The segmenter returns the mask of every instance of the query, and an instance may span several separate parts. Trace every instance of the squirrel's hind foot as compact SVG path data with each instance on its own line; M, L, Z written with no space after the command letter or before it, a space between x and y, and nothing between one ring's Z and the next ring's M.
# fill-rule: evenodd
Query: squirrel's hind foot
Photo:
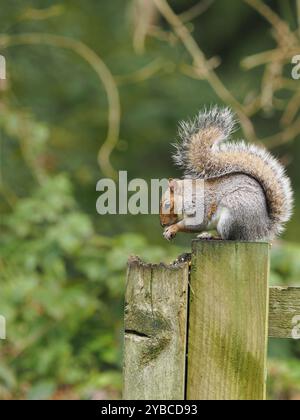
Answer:
M204 240L222 240L222 238L217 234L208 232L204 232L200 234L196 237L199 239Z

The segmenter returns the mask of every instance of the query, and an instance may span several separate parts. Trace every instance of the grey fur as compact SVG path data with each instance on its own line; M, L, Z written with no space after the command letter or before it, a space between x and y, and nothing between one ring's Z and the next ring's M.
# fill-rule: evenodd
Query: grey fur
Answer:
M204 216L200 224L195 223L195 214L196 210L187 212L183 211L182 219L178 221L177 225L181 228L177 230L194 233L200 233L217 231L219 237L224 240L238 240L243 241L266 240L272 239L270 232L271 223L268 213L267 204L264 192L259 183L251 177L241 174L231 174L233 175L223 176L217 180L208 180L204 181L204 195L197 193L199 197L204 196L204 202L198 203L195 197L196 191L193 192L193 200L194 206L199 206L204 207ZM164 235L166 239L170 240L176 236L172 225L165 229ZM179 191L184 181L177 180ZM197 188L203 188L203 184L197 184Z
M237 123L233 114L230 108L226 108L220 109L217 105L199 112L195 118L187 121L180 121L178 131L179 141L173 145L176 149L176 153L172 156L175 164L184 170L186 175L196 177L200 176L191 165L188 156L190 141L191 137L196 134L201 130L205 130L214 127L218 128L222 134L220 141L224 141L230 138L230 137L236 130Z
M263 191L260 185L252 178L245 175L238 175L238 174L220 178L220 183L217 184L217 188L213 187L213 195L210 192L209 180L206 187L207 204L215 199L215 197L219 197L217 204L218 210L221 214L220 218L216 220L216 229L222 239L227 240L265 240L270 239L270 220L268 214L266 199ZM225 210L224 217L221 213Z
M194 224L193 212L189 215L185 213L181 222L187 230L198 233L216 231L221 238L225 240L261 240L270 239L270 220L268 214L266 199L263 190L257 181L247 175L239 174L228 175L220 178L217 183L211 180L206 180L204 184L204 218L201 224ZM211 209L216 208L216 212L212 216ZM202 203L197 204L202 206Z
M214 107L198 114L195 119L180 123L179 132L180 141L175 145L176 151L174 158L175 164L184 169L186 178L200 178L210 181L218 179L218 183L206 182L206 200L210 200L211 193L217 198L218 212L219 217L217 229L223 239L250 240L271 239L283 232L285 223L291 218L293 206L293 194L290 181L282 165L265 149L246 143L242 141L238 143L226 142L234 131L236 126L236 122L233 114L229 108L221 109ZM192 138L199 133L199 140L196 136L196 140L201 147L201 133L207 132L210 128L219 130L220 135L205 155L202 154L202 148L198 159L203 168L201 172L195 165L195 160L191 156L190 150ZM242 156L234 161L230 158L219 167L216 163L216 158L223 153L229 156L231 151L234 156ZM199 228L201 232L206 231L208 222ZM260 170L256 168L256 163L260 164Z

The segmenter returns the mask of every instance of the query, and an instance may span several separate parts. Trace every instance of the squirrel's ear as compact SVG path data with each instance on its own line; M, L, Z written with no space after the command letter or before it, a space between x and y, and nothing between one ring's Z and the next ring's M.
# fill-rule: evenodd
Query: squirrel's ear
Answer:
M171 191L171 192L175 192L174 191L179 189L179 184L178 180L174 179L169 179L169 187Z
M172 192L174 192L175 187L176 185L176 181L173 179L169 179L169 187Z

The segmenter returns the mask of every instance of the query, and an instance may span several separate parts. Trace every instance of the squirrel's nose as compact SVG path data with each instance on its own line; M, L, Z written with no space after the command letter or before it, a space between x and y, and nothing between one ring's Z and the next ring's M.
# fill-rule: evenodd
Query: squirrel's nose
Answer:
M165 218L161 218L160 223L160 224L162 228L166 228L168 225L167 221L165 220L163 219Z
M170 222L162 222L160 223L162 228L166 228L172 225L174 223Z

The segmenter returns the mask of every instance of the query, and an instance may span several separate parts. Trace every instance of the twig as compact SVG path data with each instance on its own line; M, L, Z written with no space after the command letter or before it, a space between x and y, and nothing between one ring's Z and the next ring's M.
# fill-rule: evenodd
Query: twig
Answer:
M287 126L292 123L293 120L296 116L299 111L300 107L300 91L298 90L294 95L287 106L282 118L281 123L285 126Z
M109 125L107 137L99 151L98 156L98 163L104 175L110 177L116 178L116 172L111 164L110 159L112 153L119 140L121 110L119 93L114 78L104 62L95 52L83 43L74 39L50 34L36 33L27 33L29 34L9 35L0 35L0 47L7 48L16 45L38 45L43 44L67 49L71 50L83 58L94 70L103 84L107 94L109 107L108 124Z
M249 118L250 117L251 117L258 113L261 108L261 95L254 96L256 95L254 94L253 93L249 99L249 96L245 98L244 107Z
M165 31L161 28L155 25L151 25L150 27L149 25L148 35L161 41L169 43L171 45L176 45L177 41L178 43L178 39L177 37L173 32L169 32Z
M118 85L120 85L132 83L137 83L142 82L149 79L162 70L162 68L166 65L164 61L160 58L154 60L153 61L142 68L130 74L120 75L114 76L115 79Z
M135 27L133 38L133 45L134 49L137 54L143 54L145 51L145 46L146 38L149 32L149 28L155 20L156 10L152 3L147 0L133 0L134 9L134 13Z
M268 112L268 111L272 110L276 88L276 79L282 75L283 67L281 64L276 61L269 63L266 67L262 82L261 92L261 108Z
M41 9L31 8L28 9L17 19L21 21L24 20L40 20L38 21L45 20L51 18L56 17L60 15L64 12L64 7L60 4L56 4L58 5L49 6L51 7Z
M293 140L300 134L300 118L298 118L294 123L288 127L283 131L273 136L269 137L264 140L265 145L270 148L274 148L280 146Z
M270 62L279 61L290 63L292 56L299 54L299 47L290 48L286 47L287 48L279 48L272 50L267 51L247 57L241 61L242 67L246 70L250 70L256 67L270 63Z
M199 80L200 78L204 78L200 68L199 69L194 66L189 65L185 63L182 63L179 68L182 73L183 74L191 78ZM207 63L211 69L216 69L221 64L221 60L217 57L214 57L209 60L208 61Z
M268 5L264 3L260 0L244 0L244 1L262 15L274 28L277 34L277 39L280 45L284 45L285 46L290 44L292 46L298 43L297 39L290 29L286 22L281 19Z
M189 22L200 16L202 14L209 9L209 7L216 1L214 0L204 0L201 2L199 2L193 6L188 10L180 14L179 17L182 22L185 23Z
M299 91L299 82L300 81L291 79L285 78L281 78L280 80L280 84L281 88L283 88L292 91Z

